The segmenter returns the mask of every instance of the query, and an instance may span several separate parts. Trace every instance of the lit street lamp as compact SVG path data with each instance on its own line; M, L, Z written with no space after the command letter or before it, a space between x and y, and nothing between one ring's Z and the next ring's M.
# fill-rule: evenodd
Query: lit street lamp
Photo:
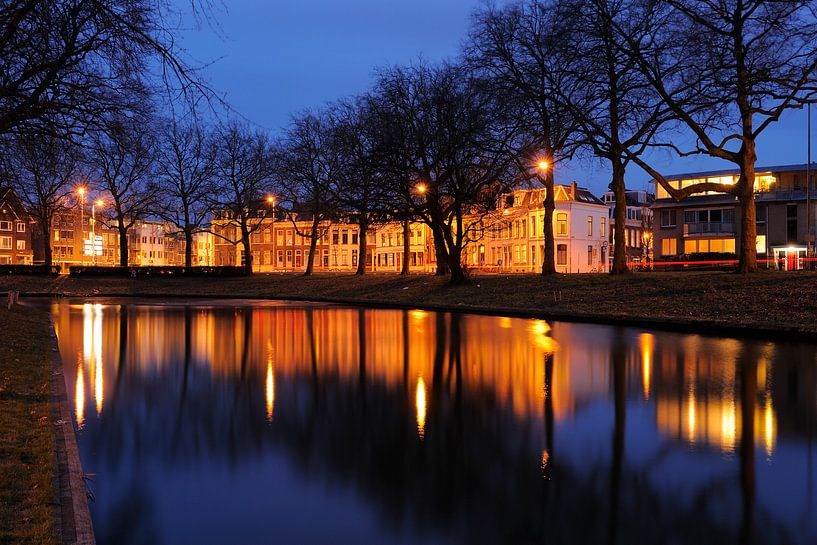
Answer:
M80 252L81 258L81 264L84 265L84 248L85 242L84 219L84 215L85 197L86 191L85 187L80 186L77 190L78 196L79 194L81 204L80 209L81 215L80 230L81 238L80 236L82 247Z
M91 244L90 244L92 256L92 264L96 266L96 257L95 224L95 209L97 206L102 207L104 203L100 198L92 204L91 234Z

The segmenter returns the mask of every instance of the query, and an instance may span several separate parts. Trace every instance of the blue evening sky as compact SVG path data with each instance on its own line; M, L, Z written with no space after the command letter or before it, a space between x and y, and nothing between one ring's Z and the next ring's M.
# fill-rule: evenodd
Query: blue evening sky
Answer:
M408 63L420 57L433 61L455 56L469 26L471 12L481 4L481 0L225 0L214 9L218 27L204 23L195 27L192 16L186 24L192 29L181 34L181 44L192 58L200 62L212 62L203 73L215 89L225 94L232 107L243 116L274 134L287 124L290 114L309 107L318 107L335 99L366 91L372 82L375 68ZM806 163L806 117L804 112L792 112L765 134L758 147L759 165ZM557 173L557 184L574 180L600 194L609 182L609 170L603 163L585 159L560 167ZM667 173L674 173L734 167L729 163L709 158L678 159L667 152L656 152L650 157L656 167ZM650 176L633 166L628 175L628 187L644 188ZM185 9L191 0L174 0Z

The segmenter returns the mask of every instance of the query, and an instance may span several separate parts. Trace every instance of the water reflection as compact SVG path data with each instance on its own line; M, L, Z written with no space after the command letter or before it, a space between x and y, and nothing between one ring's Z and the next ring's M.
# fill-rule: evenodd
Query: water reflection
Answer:
M52 306L61 349L73 391L83 469L97 475L93 513L100 543L343 542L526 543L545 540L557 543L704 543L708 542L809 543L817 541L812 435L817 409L817 350L810 345L727 340L608 327L428 312L260 305L219 306L101 305L65 301ZM85 410L87 395L93 396L97 414Z

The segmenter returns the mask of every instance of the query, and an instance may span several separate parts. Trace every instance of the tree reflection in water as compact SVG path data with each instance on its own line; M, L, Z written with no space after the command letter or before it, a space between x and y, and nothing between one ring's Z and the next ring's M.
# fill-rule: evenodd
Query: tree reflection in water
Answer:
M86 413L79 439L85 470L98 475L93 513L100 543L171 542L196 531L199 540L222 538L210 525L237 530L245 543L270 541L270 524L280 538L291 525L303 542L342 537L360 542L565 543L808 543L817 539L813 495L811 432L817 409L817 351L810 345L727 340L596 326L441 313L291 306L111 305L83 316L83 304L67 301L53 306L64 362L76 362L90 336L102 332L99 376L106 395L99 415ZM284 508L257 510L277 494L285 498ZM202 505L214 505L220 520L201 520ZM311 512L316 522L297 526L297 510ZM346 526L330 523L338 512L358 522ZM83 384L92 384L92 366L82 365ZM204 496L185 497L184 482ZM70 383L79 385L76 369L66 369ZM305 493L318 485L318 500Z

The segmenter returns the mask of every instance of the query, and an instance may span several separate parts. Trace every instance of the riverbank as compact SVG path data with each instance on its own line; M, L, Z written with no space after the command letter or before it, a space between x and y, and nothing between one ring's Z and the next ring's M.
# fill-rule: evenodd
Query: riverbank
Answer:
M317 274L308 278L298 274L260 274L247 278L147 278L135 280L124 278L25 277L11 276L0 278L0 291L19 290L26 296L56 295L62 296L229 297L308 300L492 313L553 319L635 325L726 334L757 334L803 338L817 333L817 271L788 272L766 271L746 276L723 272L639 273L618 277L607 275L561 275L546 279L536 275L478 275L464 286L448 287L445 279L426 275L369 274L362 277L346 274Z
M57 544L55 526L55 505L57 501L55 482L54 426L49 385L51 374L52 358L48 315L44 312L18 306L10 311L0 307L3 341L0 345L0 543L17 544Z

